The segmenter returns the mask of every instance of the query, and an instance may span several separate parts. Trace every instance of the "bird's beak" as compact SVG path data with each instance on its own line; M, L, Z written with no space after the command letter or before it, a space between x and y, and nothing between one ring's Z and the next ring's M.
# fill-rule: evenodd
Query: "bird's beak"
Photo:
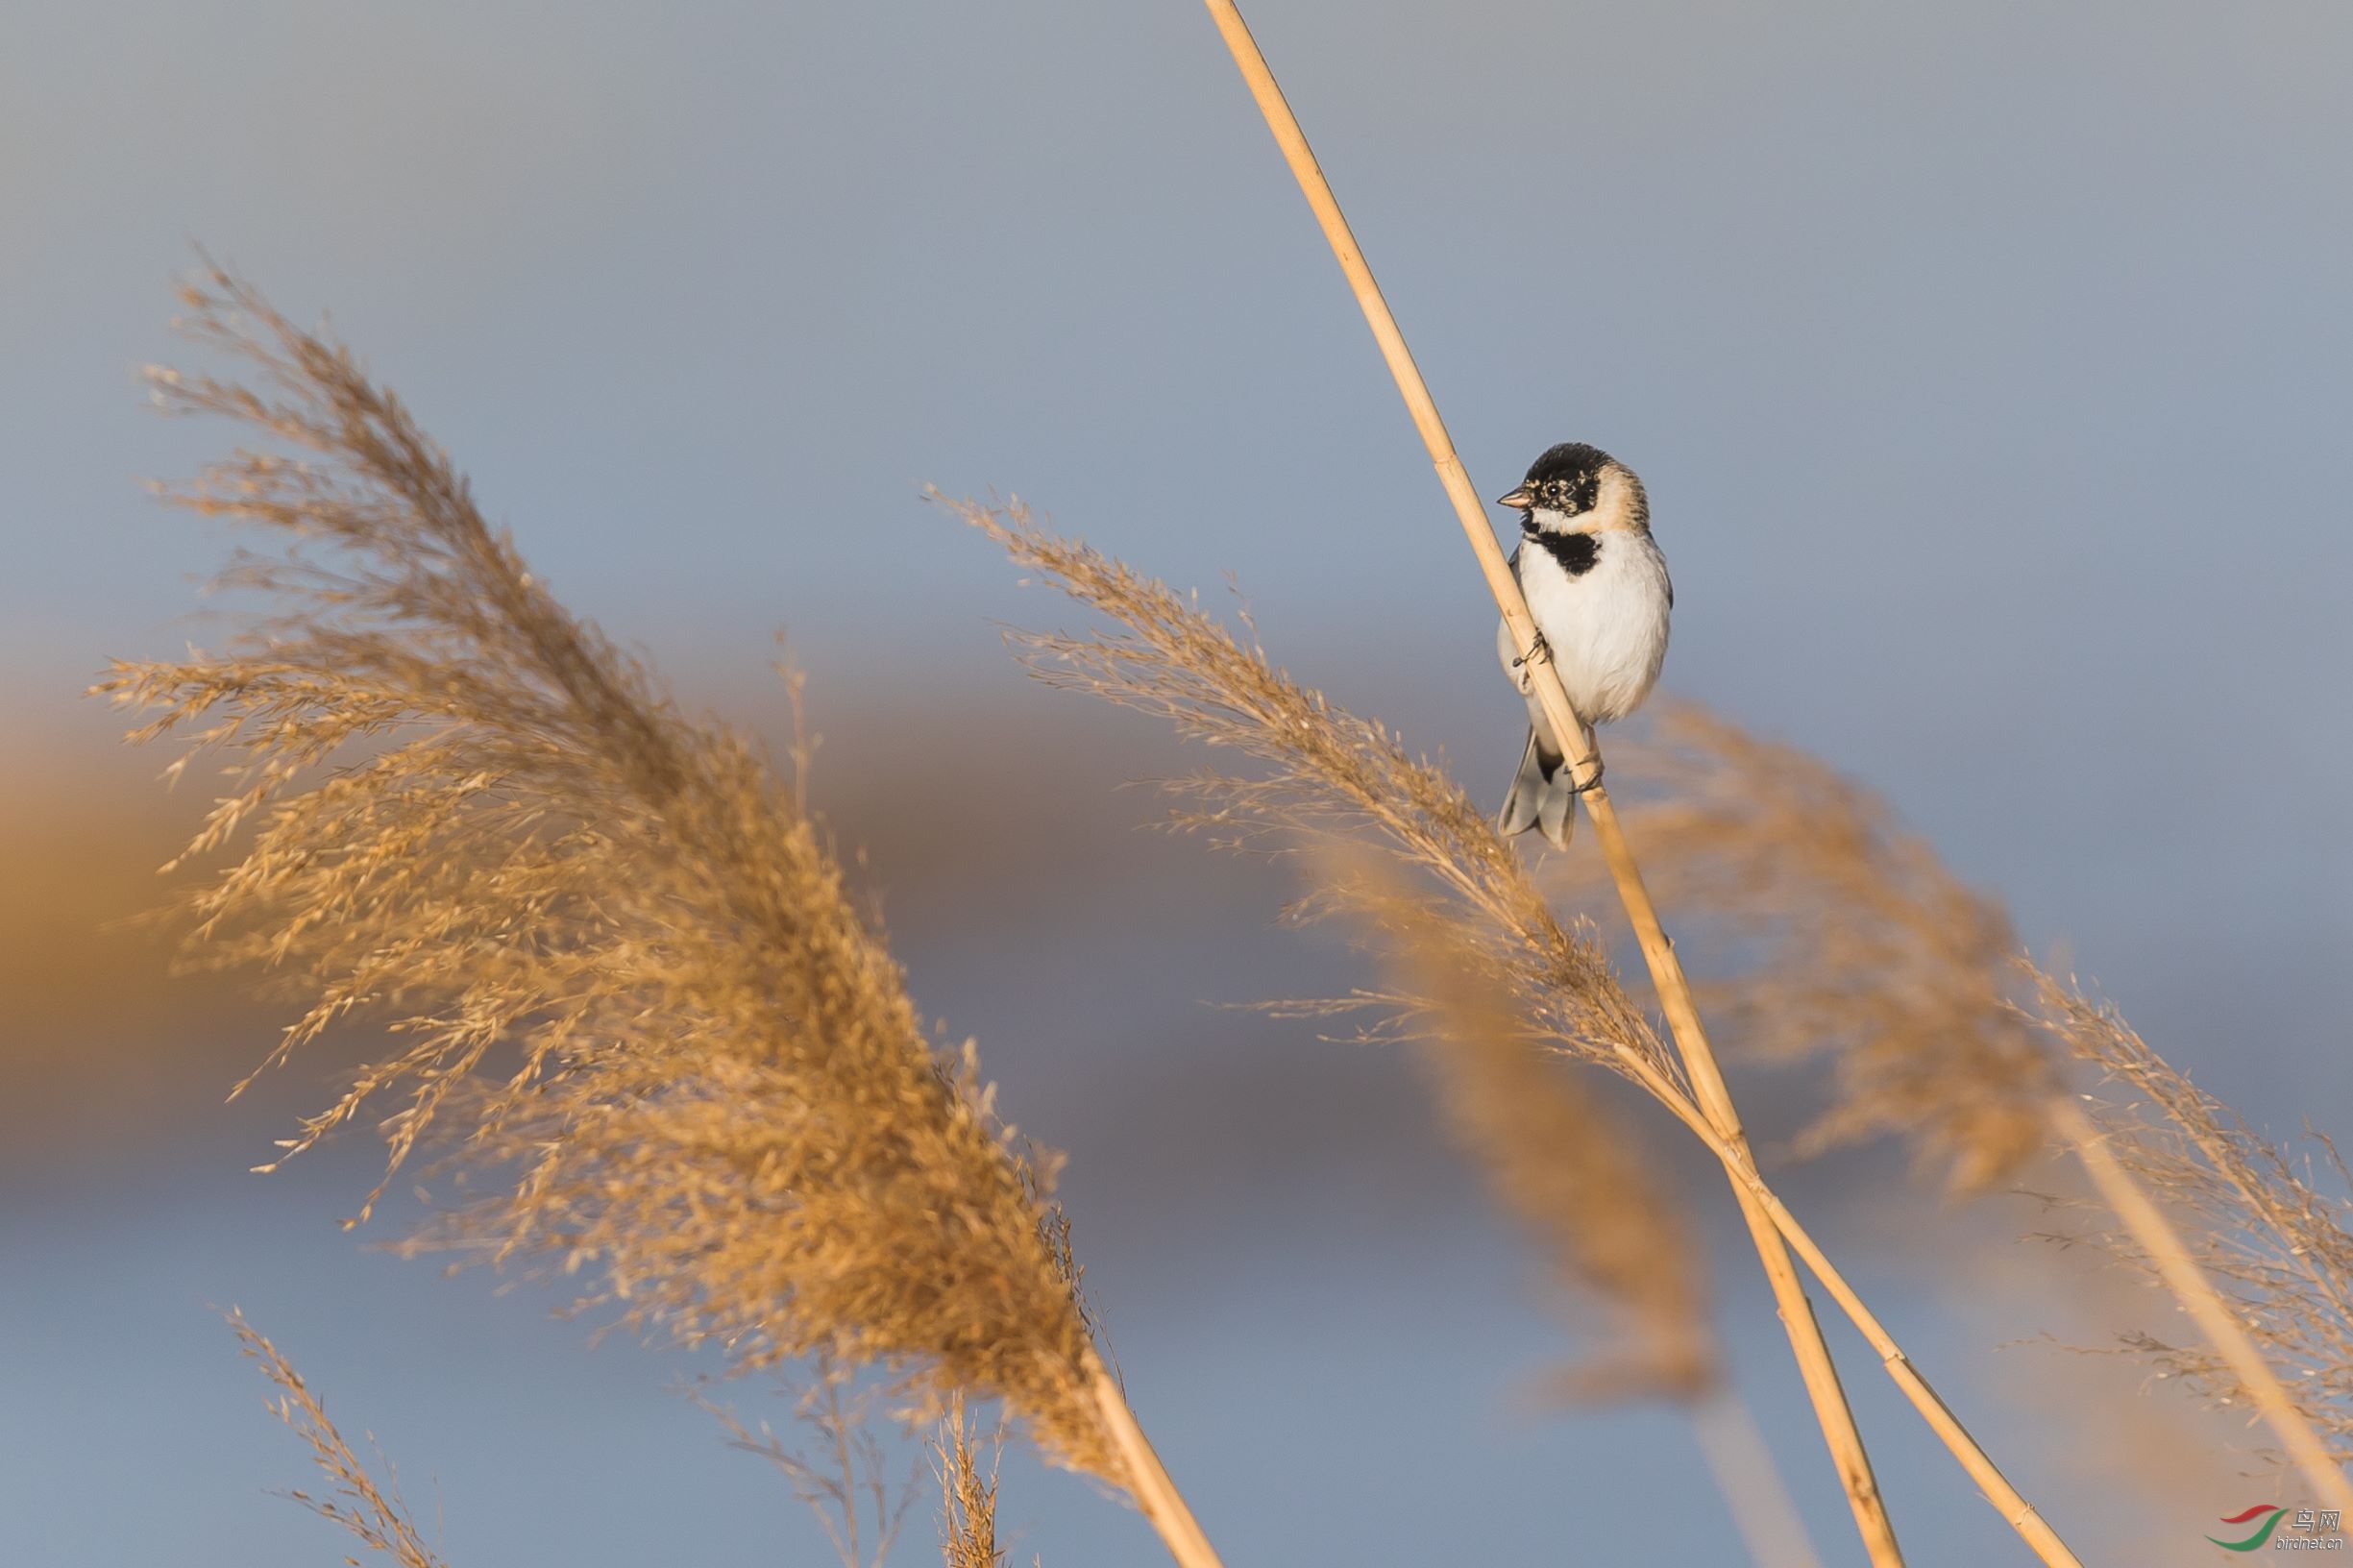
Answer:
M1523 484L1510 492L1497 499L1495 504L1506 508L1517 510L1527 510L1532 507L1533 497L1529 486Z

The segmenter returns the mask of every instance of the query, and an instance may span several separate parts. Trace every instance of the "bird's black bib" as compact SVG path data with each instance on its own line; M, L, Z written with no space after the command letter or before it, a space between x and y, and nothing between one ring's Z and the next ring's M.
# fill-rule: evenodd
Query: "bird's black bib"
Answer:
M1566 576L1575 578L1593 569L1598 560L1600 541L1596 534L1589 532L1557 533L1531 530L1524 533L1525 538L1537 544L1550 553Z

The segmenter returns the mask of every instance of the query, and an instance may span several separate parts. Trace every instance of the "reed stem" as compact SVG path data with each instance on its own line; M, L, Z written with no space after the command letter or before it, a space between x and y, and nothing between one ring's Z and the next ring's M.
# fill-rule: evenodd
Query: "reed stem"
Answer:
M1351 285L1518 647L1536 646L1534 625L1500 545L1402 334L1304 134L1233 0L1205 2ZM1583 796L1701 1106L1717 1135L1745 1153L1746 1139L1671 943L1664 933L1607 795L1598 784L1599 761L1555 671L1542 660L1531 666L1536 697L1568 752L1573 774L1592 781ZM1733 1183L1820 1426L1875 1568L1900 1568L1903 1561L1860 1434L1803 1285L1770 1219L1758 1209L1746 1187Z
M2341 1511L2353 1511L2353 1488L2241 1321L2202 1269L2173 1224L2109 1147L2104 1133L2075 1100L2064 1097L2051 1100L2047 1115L2058 1133L2077 1153L2094 1184L2241 1384L2323 1504Z
M1099 1363L1090 1369L1089 1383L1107 1431L1111 1434L1124 1463L1130 1492L1181 1568L1222 1568L1221 1561L1140 1428L1117 1381Z

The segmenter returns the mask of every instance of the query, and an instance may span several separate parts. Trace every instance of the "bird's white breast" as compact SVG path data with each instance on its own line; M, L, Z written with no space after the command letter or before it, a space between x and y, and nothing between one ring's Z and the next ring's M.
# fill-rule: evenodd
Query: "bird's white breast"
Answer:
M1591 568L1571 577L1539 540L1524 540L1516 561L1522 589L1574 708L1586 723L1609 723L1630 713L1649 695L1662 666L1669 637L1670 591L1665 561L1647 532L1614 529L1597 533L1598 554ZM1520 678L1511 661L1519 655L1507 626L1499 635L1499 653L1508 674Z

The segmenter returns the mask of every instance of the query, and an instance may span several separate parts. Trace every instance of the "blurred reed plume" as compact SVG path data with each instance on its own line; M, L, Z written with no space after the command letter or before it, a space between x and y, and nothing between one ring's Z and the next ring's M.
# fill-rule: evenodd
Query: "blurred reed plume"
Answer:
M1689 1215L1636 1142L1613 1124L1590 1089L1500 1003L1509 985L1461 924L1434 915L1387 870L1366 857L1334 854L1321 862L1319 883L1360 912L1384 946L1389 992L1417 1035L1442 1122L1458 1148L1477 1164L1493 1198L1535 1245L1559 1299L1591 1303L1605 1314L1611 1330L1601 1351L1553 1379L1553 1391L1574 1400L1656 1398L1686 1404L1716 1387L1721 1372L1702 1250Z
M2219 1405L2261 1409L2322 1491L2344 1481L2329 1467L2353 1460L2353 1217L2344 1167L2326 1139L2315 1139L2336 1191L2323 1192L2313 1160L2294 1161L2159 1056L2117 1013L2022 958L2000 905L1963 884L1924 841L1898 829L1886 805L1801 748L1762 739L1690 703L1664 708L1647 737L1618 746L1650 793L1632 811L1651 878L1683 908L1718 961L1705 992L1746 1045L1780 1056L1832 1054L1834 1103L1798 1141L1803 1153L1889 1132L1908 1138L1923 1164L1944 1165L1955 1189L1979 1192L2007 1179L2053 1140L2081 1157L2117 1217L2096 1222L2088 1237L2145 1271L2201 1321L2209 1344L2186 1347L2141 1329L2120 1335L2123 1349ZM2086 1105L2067 1090L2071 1058L2121 1099ZM2327 1440L2325 1458L2303 1439L2310 1433Z
M227 784L184 859L236 846L216 878L188 894L195 963L262 968L300 1012L268 1060L277 1064L346 1017L380 1018L405 1046L356 1069L346 1091L283 1145L300 1152L386 1096L387 1176L429 1141L478 1196L436 1219L415 1244L560 1268L629 1327L723 1346L742 1368L808 1356L884 1369L919 1415L959 1392L1000 1400L1049 1459L1130 1489L1194 1563L1212 1560L1103 1365L1050 1183L1055 1162L999 1121L973 1055L929 1042L885 940L861 914L797 774L780 776L742 732L681 713L649 670L564 608L481 513L452 461L342 346L282 319L250 288L216 270L185 291L188 335L248 363L251 383L154 373L165 408L235 419L292 453L240 453L170 495L181 505L268 530L282 549L237 555L223 585L264 594L271 607L221 653L117 666L98 690L153 717L136 739L184 738L174 771L217 756Z
M1498 1000L1507 988L1462 927L1419 905L1397 878L1364 857L1335 854L1322 861L1325 883L1361 880L1347 901L1362 910L1386 945L1391 992L1422 1025L1422 1055L1446 1126L1460 1152L1479 1166L1493 1197L1538 1249L1560 1299L1592 1302L1607 1316L1612 1333L1598 1352L1548 1379L1547 1392L1575 1401L1659 1398L1687 1414L1752 1559L1760 1568L1813 1568L1817 1558L1772 1455L1747 1408L1726 1383L1699 1236L1670 1186L1560 1055L1527 1038Z
M1682 912L1683 945L1707 950L1715 964L1700 990L1729 1039L1771 1057L1828 1059L1836 1088L1831 1104L1796 1140L1804 1155L1897 1132L1959 1191L1986 1190L2015 1173L2046 1141L2044 1107L2062 1078L2046 1041L2016 1004L2027 992L2014 963L2020 947L2004 910L1959 880L1922 838L1900 831L1885 805L1808 751L1759 737L1690 701L1657 703L1647 730L1613 746L1622 770L1643 792L1626 814L1642 845L1646 877L1662 901ZM1591 861L1559 856L1547 872L1599 886Z
M723 1426L730 1446L767 1460L819 1522L845 1568L883 1568L915 1495L911 1483L895 1484L889 1474L889 1462L872 1431L875 1389L855 1384L847 1373L822 1367L808 1386L797 1388L783 1381L780 1391L794 1397L794 1419L819 1455L814 1459L785 1442L765 1420L755 1430L699 1391L690 1397ZM961 1393L948 1394L950 1408L960 1408Z
M1003 1429L997 1427L984 1439L978 1432L961 1396L952 1396L933 1439L934 1467L943 1491L940 1523L944 1568L1000 1568L1004 1556L996 1544L995 1510ZM983 1440L990 1444L991 1458L984 1475L976 1454Z
M324 1497L293 1489L284 1495L350 1532L366 1547L403 1568L446 1568L444 1561L426 1542L399 1489L396 1469L379 1454L386 1477L380 1486L328 1416L322 1402L279 1349L248 1323L240 1311L231 1310L226 1318L241 1343L241 1354L258 1362L266 1378L281 1393L267 1407L305 1441L332 1489Z

